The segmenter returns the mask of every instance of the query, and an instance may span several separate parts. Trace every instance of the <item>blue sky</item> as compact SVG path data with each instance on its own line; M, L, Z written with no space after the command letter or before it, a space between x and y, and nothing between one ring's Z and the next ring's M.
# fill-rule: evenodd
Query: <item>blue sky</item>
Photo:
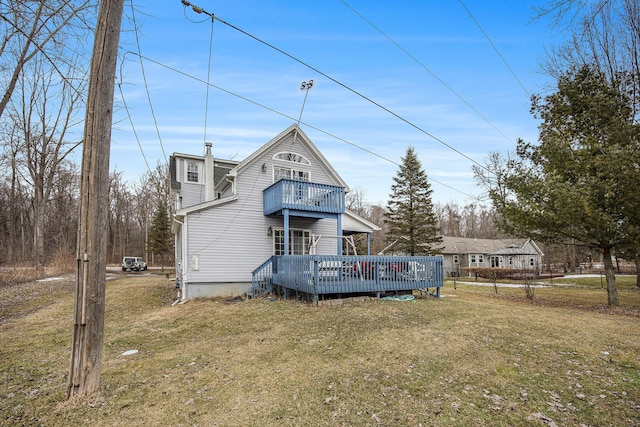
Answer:
M138 141L151 168L174 152L203 154L205 140L213 142L215 157L241 160L296 121L301 111L305 93L299 89L302 81L315 81L304 106L301 127L352 189L360 188L370 203L385 203L406 147L413 146L431 182L434 202L474 203L481 190L473 183L472 162L484 163L488 152L514 150L516 138L537 141L537 122L530 114L529 93L547 94L553 82L540 73L540 60L557 37L550 35L545 22L532 21L534 14L531 3L519 0L489 1L366 1L362 0L190 1L239 29L218 21L211 25L211 19L184 7L179 0L134 0L139 48L143 57L144 79L139 57L130 53L138 50L130 6L126 7L121 40L122 63L118 65L118 78L127 110L117 86L115 94L116 107L111 149L111 169L122 171L131 183L147 170ZM315 71L248 36L238 29L274 46L395 113L400 119ZM497 48L514 73L507 67L493 46ZM203 80L217 86L207 88ZM489 37L489 42L474 19Z

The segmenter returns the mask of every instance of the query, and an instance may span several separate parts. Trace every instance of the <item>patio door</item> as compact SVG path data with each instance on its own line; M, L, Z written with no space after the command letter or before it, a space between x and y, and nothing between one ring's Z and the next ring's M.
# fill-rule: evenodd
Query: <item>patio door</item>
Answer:
M310 174L308 171L292 169L294 168L274 166L273 172L274 174L274 183L281 179L288 179L301 182L310 182ZM307 186L301 184L293 183L285 192L285 200L290 203L303 201L307 199Z
M490 264L492 268L497 268L501 266L502 257L500 256L490 256Z
M311 234L310 230L296 229L289 229L289 255L307 255L310 244L310 238ZM274 255L284 255L284 229L274 229L273 238L273 251Z

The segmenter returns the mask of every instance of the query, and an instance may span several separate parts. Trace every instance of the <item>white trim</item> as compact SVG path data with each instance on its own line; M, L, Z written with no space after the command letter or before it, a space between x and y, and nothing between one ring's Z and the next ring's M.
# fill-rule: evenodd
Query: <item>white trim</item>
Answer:
M184 170L183 168L184 173L183 178L184 176L184 183L193 184L202 184L203 181L202 176L204 172L204 161L202 160L188 159L184 159ZM189 173L194 171L190 171L189 168L190 165L195 165L198 169L194 172L197 173L197 180L195 181L189 179Z
M286 178L290 179L303 182L311 182L311 170L306 170L302 168L295 168L291 166L287 165L272 165L272 182L275 182L281 178L276 179L276 169L285 170L290 171L290 176ZM298 179L300 178L299 174L301 173L306 174L305 179Z
M289 228L290 237L293 231L303 231L303 256L308 254L312 236L312 229L293 228ZM281 232L284 234L284 227L272 227L272 254L276 256L276 238L277 232ZM292 255L301 255L293 253L293 241L289 241L289 251L292 252ZM308 235L309 244L305 244L305 235ZM284 253L284 240L282 243L282 250Z
M238 199L237 195L235 195L225 198L217 199L197 205L187 207L187 208L180 209L176 211L176 216L184 216L193 212L196 212L214 206L220 205L231 202L236 201Z
M345 192L349 192L349 188L345 181L341 178L324 156L310 140L306 134L295 124L293 124L249 156L235 167L230 173L238 173L245 168L258 160L262 164L262 159L265 153L277 144L281 143L289 134L293 138L293 133L297 132L297 143L304 145L311 154L313 159L318 162L320 167L329 175L333 185L340 186L345 188Z
M308 166L311 166L311 162L303 155L294 152L288 151L283 151L277 153L273 155L272 159L278 161L282 161L290 163L301 164ZM281 158L282 155L287 155L285 156L293 157L293 159L289 159Z

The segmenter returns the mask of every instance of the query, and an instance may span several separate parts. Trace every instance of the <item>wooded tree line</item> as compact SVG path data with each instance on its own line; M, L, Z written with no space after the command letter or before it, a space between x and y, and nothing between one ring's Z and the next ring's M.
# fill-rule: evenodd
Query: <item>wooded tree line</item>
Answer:
M0 207L0 263L25 263L40 266L57 258L73 257L75 253L79 204L79 165L72 160L72 153L79 151L82 139L91 44L85 41L93 39L98 1L77 0L15 1L1 0L0 5L0 32L3 36L0 46L0 83L2 91L0 102ZM168 175L166 166L158 165L155 170L143 173L136 183L125 182L122 172L112 171L109 184L109 237L108 262L117 262L124 255L144 255L153 212L163 203L168 203Z
M119 263L124 255L145 256L153 263L156 255L164 254L165 249L154 254L148 243L154 232L152 221L161 206L165 206L164 211L167 216L168 175L167 166L158 164L153 171L147 171L134 183L126 181L122 172L114 171L110 174L108 215L109 217L107 263ZM30 182L13 175L3 168L0 172L0 205L7 207L0 211L0 222L2 229L0 236L0 264L17 264L24 263L35 265L38 261L36 237L34 188ZM67 160L53 177L52 189L45 203L42 242L44 264L75 256L79 205L79 173L77 164Z

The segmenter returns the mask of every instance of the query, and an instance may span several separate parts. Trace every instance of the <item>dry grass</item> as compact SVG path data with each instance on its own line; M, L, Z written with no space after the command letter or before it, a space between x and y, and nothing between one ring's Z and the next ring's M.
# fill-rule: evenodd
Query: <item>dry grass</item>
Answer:
M221 300L198 300L171 308L172 284L161 277L130 277L108 282L104 356L100 391L96 395L65 403L73 311L72 284L60 285L62 289L36 308L12 315L0 327L0 425L285 425L306 426L329 425L428 425L451 426L610 425L631 426L640 425L640 324L632 312L600 309L600 289L583 289L579 292L597 292L588 297L537 290L533 303L525 301L524 290L501 290L497 297L492 288L467 285L446 286L443 299L419 299L414 302L372 301L329 307L315 307L300 302L259 300L232 304ZM636 310L640 307L637 290L621 289L621 303ZM562 306L557 300L579 296L597 301ZM124 350L139 349L137 354L123 357ZM28 297L16 303L30 305Z
M75 260L75 256L59 252L43 267L36 267L30 262L26 262L22 264L14 264L10 266L6 266L0 267L0 289L37 280L54 276L64 275L74 273L76 267Z

